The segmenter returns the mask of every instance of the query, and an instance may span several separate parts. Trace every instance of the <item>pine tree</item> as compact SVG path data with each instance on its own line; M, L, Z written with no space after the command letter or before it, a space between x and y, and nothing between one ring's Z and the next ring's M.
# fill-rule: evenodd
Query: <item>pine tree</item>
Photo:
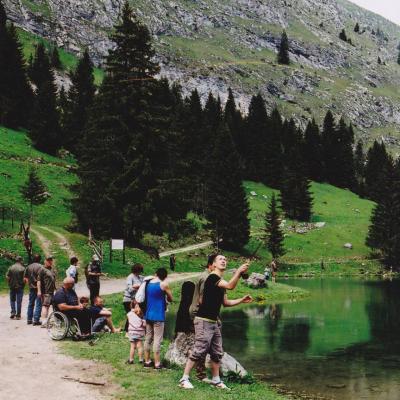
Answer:
M68 104L65 117L64 126L65 147L76 155L78 156L78 150L87 121L88 117L88 111L93 102L96 89L94 82L93 65L87 50L86 49L82 57L79 61L75 71L70 75L72 84L68 93Z
M224 114L224 119L228 127L238 153L239 153L242 159L244 156L243 148L244 144L244 123L242 114L237 107L233 93L232 89L230 87L228 90L228 97L227 101L225 105Z
M284 236L280 226L281 222L281 219L278 211L277 202L274 194L272 194L268 212L266 212L265 217L265 225L264 229L265 233L264 241L268 250L272 255L273 258L276 259L284 255L286 252L284 248Z
M286 31L282 31L281 39L277 58L278 63L288 65L290 64L289 47L289 43Z
M61 70L62 69L62 65L57 47L55 46L54 46L51 53L50 59L51 67L57 70Z
M397 64L400 65L400 50L397 58Z
M361 140L358 140L354 155L354 165L356 181L356 193L361 196L365 196L365 171L366 157L363 150L363 146Z
M304 135L303 160L304 158L307 170L307 176L312 180L320 182L323 181L324 175L323 176L324 166L322 148L322 139L320 133L319 128L314 119L309 122L306 128Z
M33 206L37 206L42 204L46 201L48 197L47 192L47 188L38 175L37 172L34 168L31 168L29 172L28 178L24 185L20 189L21 196L29 203L31 218L33 213Z
M342 29L342 30L339 35L339 38L343 41L347 42L348 40L345 30L346 29Z
M30 136L36 148L47 153L55 155L63 144L63 139L60 124L60 116L57 104L57 90L54 73L51 68L48 56L43 44L39 44L36 49L34 60L31 73L31 78L37 87L34 102L33 111L30 126L31 124Z
M222 121L213 147L211 175L208 180L208 187L209 205L207 215L216 240L222 240L221 245L222 248L232 250L240 250L247 244L250 234L250 225L248 216L249 212L249 207L245 192L242 183L242 176L240 168L237 162L238 156L232 139L228 129Z
M360 29L360 28L358 21L355 25L354 30L355 33L359 33Z
M377 61L378 65L381 65L382 64L382 60L381 59L379 55Z
M33 95L27 79L25 62L23 57L22 48L15 28L13 24L7 25L7 17L2 3L0 1L0 124L13 128L18 128L20 127L29 128L29 117L32 107L32 103Z
M374 201L379 202L383 195L381 187L382 183L385 179L384 173L385 169L390 169L393 162L392 158L390 156L387 152L384 144L374 141L373 146L368 150L367 155L367 162L365 168L365 196L370 199Z
M253 96L250 102L245 130L247 134L245 138L245 148L246 178L252 180L264 182L266 183L266 158L267 136L268 116L264 100L260 93L256 96Z
M335 174L335 170L337 163L336 159L337 155L336 128L334 118L332 113L329 109L323 121L322 136L322 141L323 151L322 151L325 168L324 171L324 180L331 184L334 179Z

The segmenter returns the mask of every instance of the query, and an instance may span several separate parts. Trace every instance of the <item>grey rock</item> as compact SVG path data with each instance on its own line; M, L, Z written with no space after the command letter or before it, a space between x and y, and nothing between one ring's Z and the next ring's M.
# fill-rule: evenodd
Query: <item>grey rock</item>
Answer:
M245 281L248 286L252 288L265 288L266 286L266 280L264 275L262 274L253 272L246 281Z

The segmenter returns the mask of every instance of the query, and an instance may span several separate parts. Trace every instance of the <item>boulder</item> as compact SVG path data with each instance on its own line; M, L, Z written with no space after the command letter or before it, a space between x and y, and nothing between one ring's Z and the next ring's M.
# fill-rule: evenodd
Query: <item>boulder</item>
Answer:
M251 274L247 280L245 281L248 286L252 288L265 288L266 286L266 280L264 275L259 273L254 273L256 272L252 273Z
M193 348L194 340L194 333L184 333L182 332L177 334L175 340L171 342L167 351L165 355L165 359L171 363L182 367L186 364L187 358L191 349ZM230 371L238 373L242 377L248 374L247 372L241 364L232 356L225 352L223 357L221 361L221 371L224 375ZM209 367L210 361L209 355L207 355L206 362L206 366Z
M345 243L343 247L347 249L353 249L353 245L350 243Z

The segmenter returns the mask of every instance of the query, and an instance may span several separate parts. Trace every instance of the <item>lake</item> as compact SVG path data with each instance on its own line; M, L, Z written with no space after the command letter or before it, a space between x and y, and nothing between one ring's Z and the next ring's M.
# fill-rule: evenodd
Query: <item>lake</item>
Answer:
M250 306L223 311L223 325L224 348L259 378L300 394L304 393L319 398L346 400L351 399L400 400L400 281L368 280L344 278L326 278L322 279L291 279L280 282L304 288L311 292L311 297L297 302L262 306Z

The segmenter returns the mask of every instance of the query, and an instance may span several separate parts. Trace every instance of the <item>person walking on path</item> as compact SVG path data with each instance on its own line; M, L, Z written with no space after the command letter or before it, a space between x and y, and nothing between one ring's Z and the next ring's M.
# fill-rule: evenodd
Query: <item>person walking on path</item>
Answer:
M128 327L128 337L131 345L129 358L127 362L129 364L134 364L134 357L136 349L138 350L139 363L143 363L143 347L142 343L145 335L146 327L146 323L143 317L143 313L138 303L132 300L131 305L132 309L127 315L129 324Z
M46 326L50 306L52 305L54 293L56 288L56 276L55 272L53 268L53 256L48 256L45 261L44 266L39 272L38 276L37 287L37 293L38 297L41 297L42 305L42 317L45 319L42 323L42 327L45 328Z
M70 266L67 268L66 273L66 277L70 277L74 279L76 285L77 282L78 284L78 262L79 262L78 258L74 256L75 257L71 257L70 262Z
M94 299L99 296L100 290L100 276L104 276L107 275L103 273L102 274L100 260L96 254L92 256L92 262L88 265L87 270L87 286L89 290L90 294L90 300L92 306L94 303Z
M271 262L270 266L272 277L272 282L276 283L276 278L278 269L278 265L275 259L274 258Z
M169 259L170 266L170 270L173 272L175 271L176 261L176 259L175 254L172 254Z
M41 325L40 319L42 307L42 303L41 298L38 294L37 285L39 271L44 267L40 263L42 257L38 254L33 255L33 263L28 266L25 272L25 278L29 285L29 301L27 311L27 324Z
M123 304L126 314L131 313L131 304L135 297L136 293L144 279L142 275L144 269L142 264L137 263L132 266L130 275L128 275L126 282L126 288L123 295ZM128 332L128 317L125 324L124 332Z
M6 274L6 278L9 286L10 292L10 303L11 311L10 318L20 320L21 318L21 310L24 291L25 279L24 281L25 272L25 268L23 265L23 258L17 255L15 264L10 266Z
M168 273L165 268L159 268L156 272L155 277L148 282L146 289L146 310L145 314L146 326L146 332L144 349L145 351L145 360L144 367L150 367L153 365L150 358L150 353L151 347L153 348L154 362L154 369L161 369L160 350L163 338L165 318L166 308L166 301L171 302L173 300L171 291L166 280Z
M195 342L194 347L188 360L185 367L184 373L179 383L180 387L186 389L194 389L189 379L190 372L197 362L203 359L209 352L211 360L212 378L211 383L217 388L224 389L228 389L221 379L219 374L220 364L223 354L221 328L219 316L221 306L230 307L243 303L250 303L252 300L250 294L236 300L228 300L225 290L233 290L236 286L242 274L247 272L249 265L245 264L239 267L228 282L223 279L223 276L227 263L226 259L222 254L214 255L214 259L212 263L214 270L207 278L204 284L204 288L203 295L199 309L194 321L195 333Z

